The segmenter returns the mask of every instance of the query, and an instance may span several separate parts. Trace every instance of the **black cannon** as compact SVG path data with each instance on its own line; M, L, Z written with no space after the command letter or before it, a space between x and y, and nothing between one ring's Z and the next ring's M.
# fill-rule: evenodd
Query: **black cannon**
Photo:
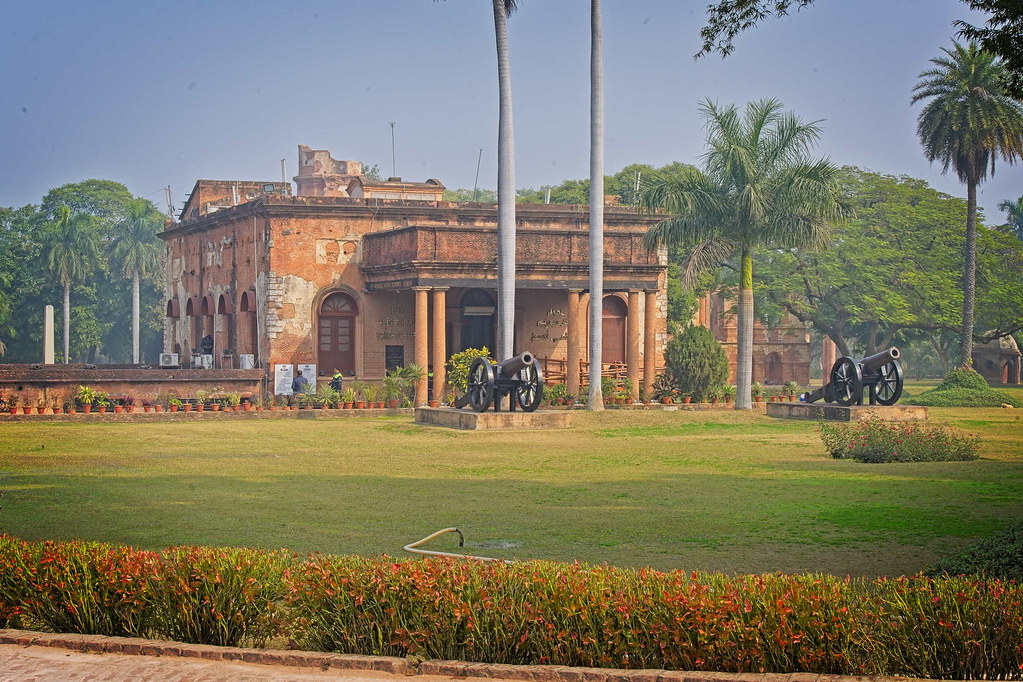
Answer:
M863 404L863 388L869 388L869 405L880 404L886 406L895 404L903 392L903 374L899 359L901 354L898 348L892 347L884 351L865 358L858 362L847 356L840 357L834 364L829 375L829 382L819 389L801 395L801 401L811 403L821 399L844 406Z
M493 363L485 358L476 358L470 366L466 393L454 403L456 408L469 405L477 412L485 412L492 404L495 411L500 411L500 401L506 396L510 396L510 410L515 411L517 406L528 413L536 410L542 400L543 386L543 377L539 360L529 352L524 352L500 363Z

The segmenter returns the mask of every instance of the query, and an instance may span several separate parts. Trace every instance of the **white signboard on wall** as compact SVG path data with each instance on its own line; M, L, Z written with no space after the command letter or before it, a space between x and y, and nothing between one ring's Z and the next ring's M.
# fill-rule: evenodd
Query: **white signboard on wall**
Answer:
M309 385L307 392L315 392L316 386L316 378L317 364L297 364L298 372L304 376L307 380Z
M274 395L293 395L292 384L294 377L294 366L290 364L274 364Z

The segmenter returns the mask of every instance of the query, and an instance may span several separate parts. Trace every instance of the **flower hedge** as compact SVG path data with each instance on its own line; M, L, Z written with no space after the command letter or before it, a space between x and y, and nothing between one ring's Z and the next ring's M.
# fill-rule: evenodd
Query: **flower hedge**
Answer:
M820 437L831 456L838 459L853 459L867 463L912 462L935 461L966 461L978 459L979 438L940 425L932 425L919 422L887 421L874 416L867 420L853 423L834 423L822 422L819 426Z
M659 669L897 675L936 678L1019 678L1023 672L1023 588L1016 583L960 577L853 580L824 575L726 575L625 569L548 562L498 563L322 556L301 559L282 551L176 548L157 553L94 543L29 543L0 535L0 626L169 638L198 643L260 645L270 641L323 651L521 664L548 664Z

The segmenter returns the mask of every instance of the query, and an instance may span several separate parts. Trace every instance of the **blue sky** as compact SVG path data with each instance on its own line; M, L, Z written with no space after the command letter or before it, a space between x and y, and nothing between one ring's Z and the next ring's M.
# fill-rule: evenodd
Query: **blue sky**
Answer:
M279 180L281 158L287 159L289 179L296 172L297 144L330 149L335 157L379 164L385 176L391 173L390 121L396 121L397 173L410 181L436 177L450 187L473 187L478 150L484 148L480 186L496 186L496 64L490 3L483 0L266 1L262 0L68 1L8 2L0 42L0 206L34 203L51 187L92 177L116 180L163 206L163 187L170 184L178 208L196 179ZM734 55L693 60L707 0L605 0L606 169L609 174L629 163L697 162L705 147L697 103L707 97L725 104L773 96L807 120L824 119L820 151L837 163L923 178L943 191L964 197L964 187L924 160L914 130L921 105L910 106L911 88L930 59L950 44L954 18L984 19L957 0L817 0L817 5L739 36ZM535 187L588 176L588 3L583 0L524 0L509 22L516 129L518 187ZM980 201L991 221L1000 222L999 201L1023 195L1023 168L999 164L995 177L981 187Z

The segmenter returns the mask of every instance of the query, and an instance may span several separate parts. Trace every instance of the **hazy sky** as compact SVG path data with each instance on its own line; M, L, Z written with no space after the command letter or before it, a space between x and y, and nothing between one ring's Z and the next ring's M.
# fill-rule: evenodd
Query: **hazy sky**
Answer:
M377 163L385 176L391 175L390 121L396 121L397 174L412 181L435 177L450 187L473 187L479 148L483 148L480 187L496 187L497 80L491 3L484 0L301 0L270 2L262 0L35 1L6 3L0 50L0 206L38 202L48 188L93 177L116 180L164 207L162 187L170 184L178 209L196 179L279 180L281 158L287 159L289 180L296 172L297 144L329 149L335 158ZM732 57L693 60L709 0L605 0L606 170L609 174L630 163L698 162L705 145L697 104L706 97L727 104L773 96L807 120L824 119L820 151L837 163L923 178L943 191L965 197L965 188L923 158L914 130L921 105L910 106L911 89L929 59L951 44L953 19L973 17L959 0L817 0L816 6L741 35ZM588 3L583 0L524 0L509 21L519 188L588 177ZM980 201L992 223L1004 220L997 203L1023 195L1023 169L1000 164L994 178L981 187Z

